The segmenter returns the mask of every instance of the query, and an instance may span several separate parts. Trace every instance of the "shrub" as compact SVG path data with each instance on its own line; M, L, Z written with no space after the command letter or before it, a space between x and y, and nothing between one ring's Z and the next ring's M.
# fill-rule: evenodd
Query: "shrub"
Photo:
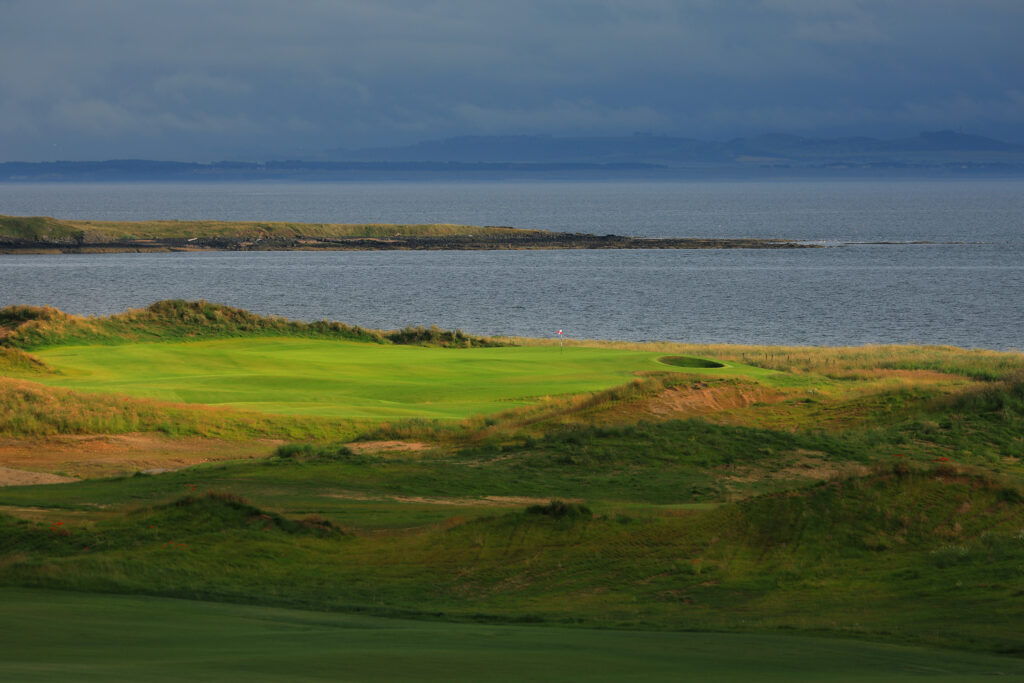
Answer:
M546 505L534 505L530 506L526 509L526 513L530 515L538 515L550 517L556 519L589 519L593 517L593 512L587 505L579 503L570 503L559 500L552 500Z
M307 462L312 461L325 461L368 462L369 459L356 453L346 446L342 445L316 445L305 443L290 443L279 446L275 451L273 457L278 459Z
M285 459L296 459L316 456L318 449L310 444L302 444L290 443L279 446L274 453L274 457Z

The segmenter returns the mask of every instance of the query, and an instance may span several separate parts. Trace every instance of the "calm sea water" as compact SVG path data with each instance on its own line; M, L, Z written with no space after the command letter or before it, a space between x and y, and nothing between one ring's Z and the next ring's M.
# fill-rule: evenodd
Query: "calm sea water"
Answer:
M603 182L204 184L0 184L0 214L102 219L244 219L347 222L449 222L647 236L779 237L827 243L826 249L707 251L374 252L301 252L0 256L0 306L18 303L53 305L78 314L109 314L164 298L205 299L300 319L332 319L372 327L438 324L481 334L549 336L559 328L577 338L797 344L929 343L1002 349L1024 347L1024 180L993 181Z

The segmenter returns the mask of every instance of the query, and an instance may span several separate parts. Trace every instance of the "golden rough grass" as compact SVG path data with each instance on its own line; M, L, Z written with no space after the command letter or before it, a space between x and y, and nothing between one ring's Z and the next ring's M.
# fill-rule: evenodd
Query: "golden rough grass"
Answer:
M72 390L46 386L26 380L0 377L0 436L43 436L61 434L122 434L136 432L157 432L173 436L198 436L224 439L273 438L320 440L352 438L356 429L353 423L301 417L268 415L238 411L226 408L193 405L114 395L78 393Z
M43 361L28 353L16 348L0 346L0 373L33 374L44 374L52 371ZM4 332L0 327L0 333Z
M45 483L26 481L26 475L32 473L55 473L82 478L122 476L144 471L163 472L209 462L265 457L286 441L282 439L259 438L241 441L199 437L172 437L159 433L127 433L91 435L54 435L38 437L0 437L0 468L11 468L6 479L0 476L0 484Z
M1002 351L979 349L966 349L950 346L872 345L841 347L825 347L803 346L797 347L724 344L699 344L668 342L627 342L600 340L564 340L564 345L571 345L684 354L735 362L779 371L809 374L818 374L841 379L861 379L863 371L892 370L927 370L991 380L1004 378L1024 370L1024 353L1018 350ZM515 337L498 337L502 341L524 345L557 345L558 340Z

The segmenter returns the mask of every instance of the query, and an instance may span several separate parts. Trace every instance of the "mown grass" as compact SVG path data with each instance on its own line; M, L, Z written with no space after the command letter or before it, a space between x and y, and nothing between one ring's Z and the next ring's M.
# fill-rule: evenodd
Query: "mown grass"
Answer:
M1024 653L1024 641L1017 627L1024 616L1024 604L1015 598L1024 577L1024 496L1018 486L952 467L917 470L900 465L871 474L669 516L561 515L513 512L432 527L421 532L385 535L335 532L323 523L277 522L279 518L223 495L186 498L93 523L36 525L6 518L3 524L5 562L0 577L7 584L91 591L111 591L416 616L578 623L621 628L760 630L789 629L1004 652Z
M517 347L448 349L444 347L381 345L356 342L275 337L216 340L181 343L123 344L114 355L102 346L65 346L37 351L35 355L59 372L36 379L40 382L88 392L117 393L161 399L243 408L268 413L330 416L336 418L397 418L410 416L461 418L535 403L540 397L600 390L628 381L637 370L657 368L654 354L579 348L568 354L544 347Z
M248 680L423 681L679 681L681 676L707 681L748 680L784 679L788 681L852 680L893 681L918 680L924 675L940 680L989 680L993 675L1022 676L1024 669L1018 661L989 655L785 635L670 633L442 623L140 597L5 588L0 595L5 607L0 625L7 635L2 666L5 680L13 682L143 680L149 681L208 680L244 677Z

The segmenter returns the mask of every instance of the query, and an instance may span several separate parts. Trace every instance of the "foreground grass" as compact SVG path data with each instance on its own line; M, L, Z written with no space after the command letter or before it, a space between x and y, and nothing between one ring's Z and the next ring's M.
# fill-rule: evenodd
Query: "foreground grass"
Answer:
M385 535L340 527L321 517L290 518L252 506L224 493L197 494L123 513L81 517L72 512L34 522L3 518L4 557L0 580L9 585L148 594L435 618L521 620L626 628L749 631L782 629L1024 654L1024 604L1017 598L1024 575L1024 498L1019 487L955 468L908 469L903 466L786 493L771 494L709 508L592 515L583 507L536 507L536 511L490 512L480 509L426 528Z
M842 680L905 681L927 676L933 679L967 681L1024 675L1021 661L977 654L861 642L774 635L671 633L437 623L140 597L7 589L0 591L4 606L0 627L5 633L5 654L0 657L0 673L6 681L196 680L304 681L317 680L358 681L489 681L556 680L592 681L763 680L796 681Z
M513 347L434 330L380 333L329 323L295 323L202 303L166 302L139 312L102 319L78 319L36 309L6 309L0 371L0 424L3 435L96 434L154 430L166 436L303 440L258 460L209 464L159 475L96 479L66 485L0 488L0 583L11 586L157 595L457 621L536 622L622 628L772 633L781 630L1017 654L1023 654L1024 516L1024 355L929 347L887 347L831 350L592 343L557 347L534 340Z

